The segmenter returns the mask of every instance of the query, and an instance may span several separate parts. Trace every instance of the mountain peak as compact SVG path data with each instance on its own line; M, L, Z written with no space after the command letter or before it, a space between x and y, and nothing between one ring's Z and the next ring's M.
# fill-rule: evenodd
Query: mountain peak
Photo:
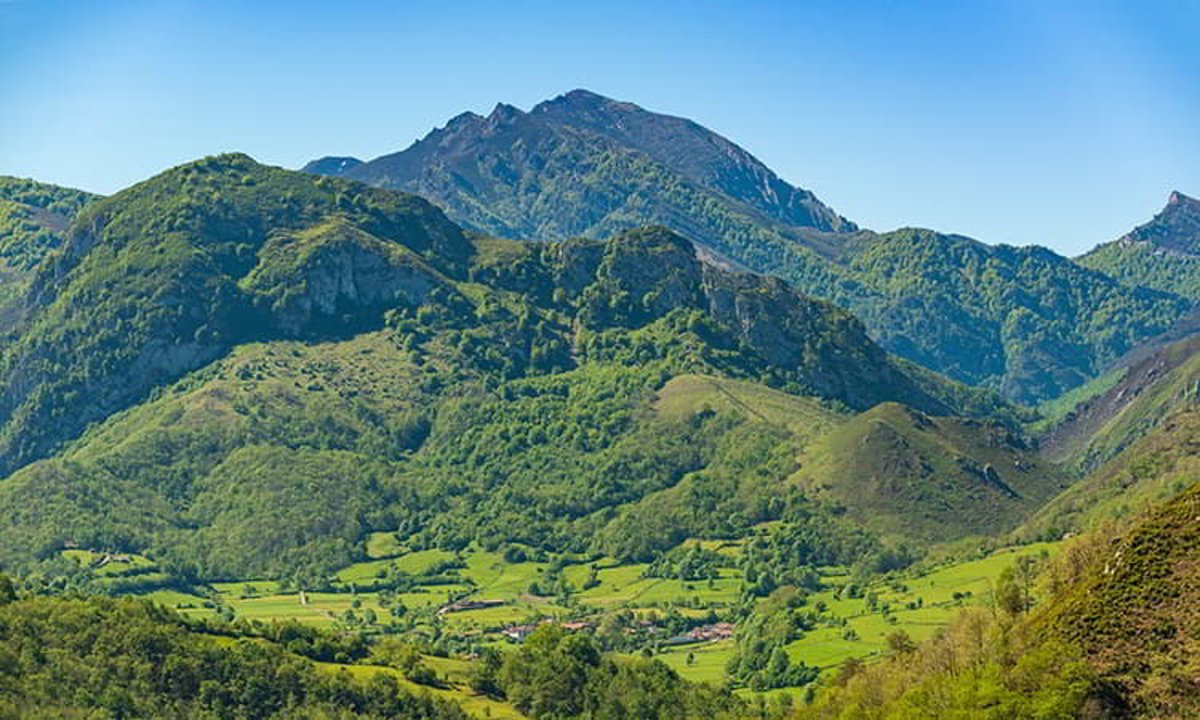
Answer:
M1199 201L1176 190L1170 193L1167 204L1168 208L1175 207L1182 207L1192 209L1200 209L1200 201Z
M1139 226L1120 238L1117 242L1123 246L1140 245L1147 245L1163 252L1193 256L1200 256L1200 202L1178 191L1172 191L1169 195L1167 205L1148 222Z
M579 87L542 102L525 112L507 103L498 103L486 118L471 112L460 114L401 152L389 154L345 171L346 178L426 196L444 207L453 219L475 230L504 237L559 240L577 236L600 237L641 225L666 224L718 255L740 263L751 257L774 257L778 252L749 245L781 243L804 253L811 247L826 253L835 243L823 235L853 232L858 228L819 201L812 193L789 184L741 147L689 119L659 113ZM646 195L665 184L679 190L662 202L646 202Z
M619 101L585 89L575 89L534 106L533 113L544 113L559 110L564 110L581 113L603 110L627 112L639 112L643 109L634 103Z
M489 115L487 119L493 123L506 123L523 116L525 113L516 107L512 105L504 103L498 103Z

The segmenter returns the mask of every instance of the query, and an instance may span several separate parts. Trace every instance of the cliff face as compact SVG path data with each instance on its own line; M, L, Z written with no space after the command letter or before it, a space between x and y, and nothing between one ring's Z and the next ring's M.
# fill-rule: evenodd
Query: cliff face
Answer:
M731 270L701 259L690 242L665 228L653 227L626 232L604 243L570 242L559 248L557 276L570 280L567 284L579 294L583 324L599 327L610 325L638 326L679 308L700 310L730 333L732 341L769 367L775 368L819 396L839 399L851 407L863 410L888 399L904 402L934 413L950 412L948 407L917 386L868 335L862 323L831 304L804 296L779 279Z
M415 254L403 247L384 242L343 221L339 220L297 234L273 238L259 251L259 263L240 284L252 295L254 304L283 335L301 337L319 332L328 322L370 315L378 319L384 310L395 307L414 307L427 301L434 287L448 287L448 283Z

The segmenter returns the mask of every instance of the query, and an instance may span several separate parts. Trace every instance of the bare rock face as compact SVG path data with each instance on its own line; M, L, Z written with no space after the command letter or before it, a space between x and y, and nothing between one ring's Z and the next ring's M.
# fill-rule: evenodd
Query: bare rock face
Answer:
M381 240L348 224L336 222L291 236L276 238L265 245L260 255L260 262L242 285L255 296L256 304L264 306L276 326L286 335L299 336L326 321L345 315L357 316L399 306L416 306L426 301L434 288L445 285L444 281L418 257L404 248Z
M1200 201L1174 190L1170 195L1166 206L1149 222L1136 228L1118 241L1129 243L1149 243L1159 250L1191 256L1200 255Z

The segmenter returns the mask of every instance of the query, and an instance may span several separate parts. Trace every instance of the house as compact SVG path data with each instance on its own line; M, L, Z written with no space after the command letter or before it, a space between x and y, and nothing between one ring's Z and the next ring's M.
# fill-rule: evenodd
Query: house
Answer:
M543 620L533 624L516 625L505 627L501 632L505 637L515 642L521 642L540 625L553 622L549 620ZM558 625L569 632L576 632L594 627L593 623L586 621L574 621L570 622L558 623Z
M700 626L691 630L688 634L695 642L712 641L727 639L733 636L736 628L732 623L721 622L709 625Z
M536 629L537 624L526 624L522 625L515 625L507 627L502 630L502 634L510 640L516 642L521 642Z

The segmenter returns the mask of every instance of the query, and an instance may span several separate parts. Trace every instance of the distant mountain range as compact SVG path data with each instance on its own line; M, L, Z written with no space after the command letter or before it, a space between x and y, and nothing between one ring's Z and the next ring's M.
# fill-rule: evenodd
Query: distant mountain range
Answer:
M652 112L579 89L524 111L501 103L488 117L463 113L404 150L366 162L342 157L315 160L304 169L427 196L464 227L500 237L557 240L578 236L597 238L648 223L663 224L690 238L714 258L757 271L780 275L804 291L832 301L857 314L884 348L959 380L996 389L1015 401L1034 403L1080 385L1139 342L1166 330L1189 309L1192 300L1166 284L1121 284L1091 263L1078 264L1042 248L991 247L960 236L910 228L881 234L863 230L821 202L811 192L790 185L742 148L692 121Z

